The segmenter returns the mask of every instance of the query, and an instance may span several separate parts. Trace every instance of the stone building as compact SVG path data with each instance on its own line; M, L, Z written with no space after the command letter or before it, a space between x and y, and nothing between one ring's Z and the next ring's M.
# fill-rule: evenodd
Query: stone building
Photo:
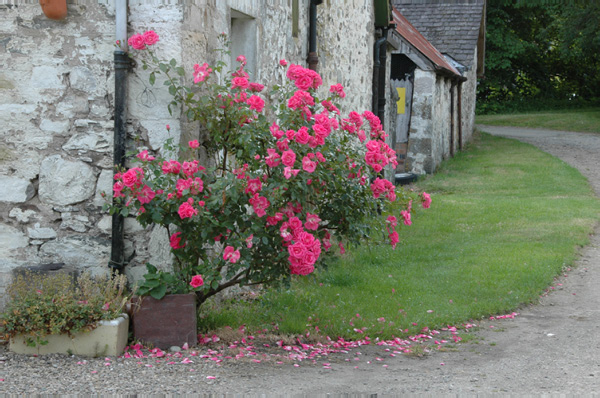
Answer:
M421 34L460 72L464 79L456 84L456 89L454 106L458 108L460 116L460 124L454 127L457 131L453 138L459 140L448 148L445 144L442 159L451 156L456 148L462 148L463 144L470 140L474 127L475 110L477 79L484 76L485 46L485 35L486 27L485 22L486 0L391 0L394 6L410 23ZM421 168L417 160L423 152L421 145L409 148L408 159L417 161L413 167L416 172L433 172L440 160L439 153L433 150L437 157L429 167ZM411 124L411 132L413 138L420 136L425 132L418 126ZM419 92L415 88L415 96Z
M462 142L462 133L459 123L461 113L459 92L460 86L465 79L457 69L429 42L414 28L404 16L394 9L393 20L395 27L393 32L400 44L391 54L390 81L391 94L396 107L389 107L390 121L388 133L400 158L397 171L399 175L406 171L420 174L433 172L443 159L453 155Z
M0 305L5 297L4 289L14 271L22 268L61 269L105 273L112 267L122 267L131 279L141 278L148 260L161 268L171 264L166 231L156 228L144 229L133 219L126 219L123 226L113 227L112 217L102 211L105 191L111 197L114 164L125 151L142 144L152 152L160 152L166 139L187 140L198 136L198 130L175 111L172 116L165 106L171 99L161 84L150 86L147 72L140 67L128 69L125 43L129 35L152 29L161 36L155 52L162 59L174 59L189 71L194 63L214 63L219 33L226 33L232 40L232 59L244 53L253 80L268 85L279 83L284 76L278 65L279 59L306 66L309 59L323 78L325 88L340 82L347 93L341 112L372 110L382 116L396 106L390 87L391 53L401 48L401 44L388 27L392 14L387 0L87 0L67 0L67 15L59 20L49 19L36 1L13 0L0 4L0 121L2 125L0 147ZM395 120L388 116L383 126L389 131Z

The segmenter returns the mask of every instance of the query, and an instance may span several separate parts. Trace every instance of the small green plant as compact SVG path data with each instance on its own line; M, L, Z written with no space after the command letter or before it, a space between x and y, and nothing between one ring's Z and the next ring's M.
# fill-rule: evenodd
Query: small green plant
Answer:
M188 284L177 277L177 276L170 272L161 271L151 264L146 263L147 272L144 276L144 280L139 282L137 292L140 296L149 295L158 300L162 299L167 294L183 294L188 292L189 288Z
M97 325L98 321L118 318L130 296L126 289L126 276L114 276L92 277L87 272L76 278L64 272L50 275L30 272L25 272L14 277L13 281L8 288L9 303L0 318L0 332L12 338L18 335L24 335L26 343L31 346L48 344L44 337L54 334L72 334L83 331L93 330Z

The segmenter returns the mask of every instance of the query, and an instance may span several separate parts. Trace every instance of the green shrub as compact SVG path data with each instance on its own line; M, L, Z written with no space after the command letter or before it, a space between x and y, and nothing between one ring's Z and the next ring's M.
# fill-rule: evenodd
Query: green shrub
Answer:
M110 276L94 277L86 273L76 278L66 273L48 274L25 272L14 277L13 281L8 288L8 296L10 301L0 319L0 328L3 334L13 337L20 334L25 335L28 345L45 344L44 337L53 334L72 334L83 331L93 330L97 325L98 321L118 318L130 296L126 290L126 277L122 275L111 278Z

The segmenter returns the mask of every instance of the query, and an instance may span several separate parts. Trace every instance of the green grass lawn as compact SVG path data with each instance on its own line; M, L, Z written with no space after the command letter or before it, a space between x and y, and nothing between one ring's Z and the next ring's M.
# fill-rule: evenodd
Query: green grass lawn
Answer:
M478 115L475 123L500 126L509 126L533 128L542 128L555 130L600 133L600 108L587 108L589 109L550 111L520 114L488 115Z
M386 338L414 333L425 327L436 328L448 325L459 325L473 319L511 312L524 303L535 302L557 274L574 262L578 248L588 243L588 236L599 217L599 203L584 177L567 164L526 144L484 134L476 137L470 148L444 164L436 174L419 182L415 189L432 193L432 209L419 209L413 216L413 225L401 229L401 244L394 251L387 245L366 245L348 250L348 254L327 269L308 277L296 278L289 289L272 290L261 294L253 301L232 301L215 311L209 304L203 307L200 323L201 330L211 330L226 326L236 327L243 324L250 328L276 328L283 334L315 333L316 329L325 335L352 339L365 336Z

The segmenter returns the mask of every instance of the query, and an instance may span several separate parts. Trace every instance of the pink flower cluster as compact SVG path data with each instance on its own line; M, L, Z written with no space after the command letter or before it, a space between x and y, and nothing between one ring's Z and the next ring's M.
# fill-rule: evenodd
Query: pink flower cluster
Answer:
M375 172L380 172L383 168L389 164L391 164L395 167L397 166L397 162L396 155L395 151L390 148L383 140L375 139L370 141L366 144L367 152L365 155L365 160L368 165L372 167Z
M193 68L194 68L193 76L194 78L194 83L196 84L205 81L213 70L209 67L207 63L204 63L201 67L199 64L195 64Z
M322 79L318 73L310 69L305 68L299 65L292 64L288 69L286 75L288 79L292 80L298 89L301 90L318 89L322 84Z
M396 230L395 229L397 225L398 222L396 217L391 215L389 217L388 215L386 222L387 222L387 226L386 226L390 243L394 249L399 241L399 236Z
M224 248L223 259L230 262L231 263L236 263L240 258L240 251L231 246L228 246Z
M305 231L299 218L294 216L287 221L283 223L280 229L281 235L289 244L287 247L289 256L288 260L290 263L290 273L298 275L308 275L314 271L314 265L321 253L321 242L312 234ZM313 219L311 223L316 222ZM314 223L311 227L315 227ZM316 225L318 228L318 221Z
M420 195L422 196L423 202L422 204L425 209L430 208L431 203L432 201L430 195L425 192L424 192Z
M249 75L244 69L247 63L246 59L243 55L237 56L237 61L240 62L240 67L232 73L231 89L235 89L237 92L233 100L238 103L243 102L249 105L249 108L259 113L263 111L265 104L264 100L260 96L253 94L248 97L247 91L258 93L264 90L264 85L249 81Z
M132 47L137 50L144 50L148 46L155 44L159 41L159 36L153 31L147 31L142 34L135 34L128 39L128 44Z
M341 84L337 83L339 84L337 84L330 86L330 90L329 91L335 94L341 98L344 98L346 95Z
M176 232L170 236L170 246L174 249L180 249L186 247L185 241L182 245L182 241L181 232Z
M391 202L395 201L396 197L395 188L393 184L388 180L377 177L370 187L373 193L374 198L378 198L383 195Z
M256 215L260 218L266 215L266 209L270 206L270 202L269 201L266 197L262 196L261 196L257 193L255 193L249 201L249 202L252 206Z
M134 167L123 173L118 173L114 176L115 182L113 185L113 198L126 197L122 192L127 186L131 192L132 196L138 200L142 206L140 206L139 210L142 214L145 210L143 205L148 203L158 194L162 193L162 191L154 191L147 185L143 183L144 175L144 170L138 167Z

